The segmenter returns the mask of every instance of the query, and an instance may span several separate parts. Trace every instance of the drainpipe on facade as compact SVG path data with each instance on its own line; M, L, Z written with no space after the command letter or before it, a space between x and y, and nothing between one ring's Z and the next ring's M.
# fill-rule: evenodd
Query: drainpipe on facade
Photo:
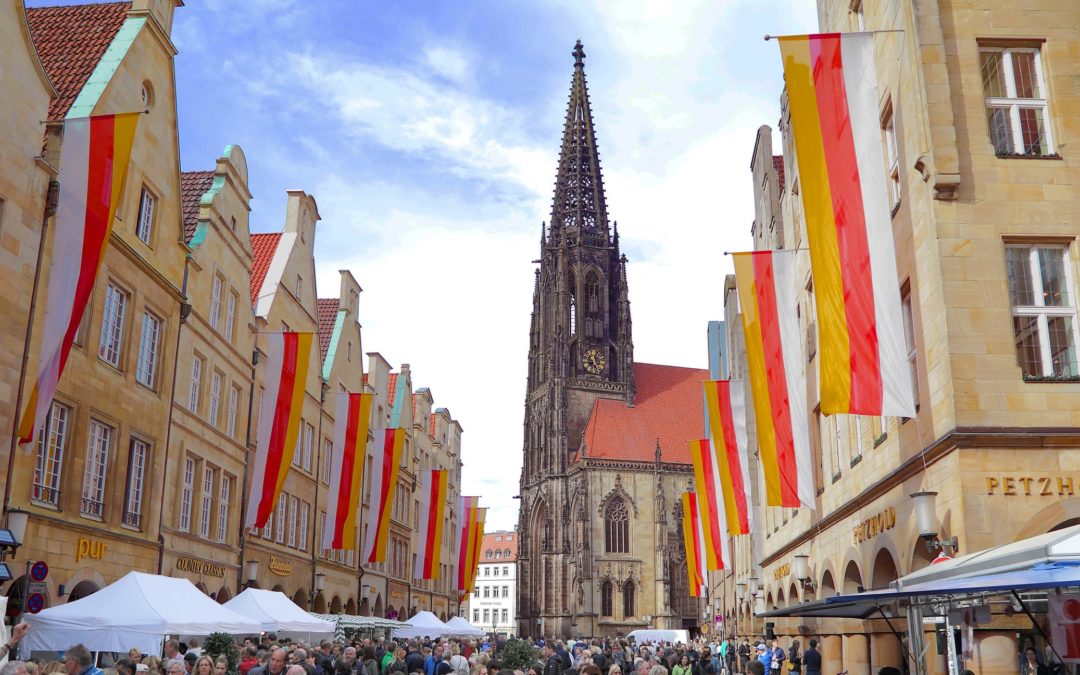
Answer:
M18 447L17 442L23 392L28 364L40 278L44 252L48 220L56 213L59 190L59 183L55 178L49 181L39 241L27 326L24 339L23 352L15 404L13 411L13 424L4 489L3 512L7 513L10 502L10 491L15 458Z
M180 318L174 352L174 359L172 373L171 393L169 403L168 425L166 432L159 507L158 529L158 551L157 574L163 574L163 564L165 545L165 540L162 531L165 507L166 487L166 481L169 464L169 451L172 431L180 347L183 328L192 311L192 306L188 301L187 293L191 255L190 250L185 257L184 270L181 291L183 300L180 304Z
M237 573L237 595L243 591L246 581L243 577L246 564L245 552L246 544L246 519L247 501L244 497L244 488L248 486L249 457L245 457L243 476L243 483L239 492L241 497L240 506L239 533L239 563ZM249 395L245 442L246 453L250 453L252 441L252 417L256 379L256 367L259 361L258 345L254 345L251 362L251 383L249 389Z

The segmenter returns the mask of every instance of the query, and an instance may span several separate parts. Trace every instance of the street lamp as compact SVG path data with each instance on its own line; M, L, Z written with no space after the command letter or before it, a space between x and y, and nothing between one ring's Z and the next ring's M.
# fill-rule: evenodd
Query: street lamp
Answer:
M946 547L951 548L954 553L958 548L958 540L956 536L946 540L941 540L937 537L939 524L936 512L936 497L938 493L934 491L923 491L909 495L913 502L913 508L919 535L926 543L929 552L934 553L937 549L943 552Z
M749 591L751 596L756 596L758 592L759 588L759 577L753 576L749 578Z
M793 574L803 587L812 591L814 590L814 584L810 576L809 567L809 556L805 554L794 555Z
M247 582L246 587L251 588L255 587L258 574L259 562L257 559L249 559L246 563L246 574Z
M744 582L739 582L735 584L736 588L736 593L737 599L741 601L745 599L747 591L747 584Z

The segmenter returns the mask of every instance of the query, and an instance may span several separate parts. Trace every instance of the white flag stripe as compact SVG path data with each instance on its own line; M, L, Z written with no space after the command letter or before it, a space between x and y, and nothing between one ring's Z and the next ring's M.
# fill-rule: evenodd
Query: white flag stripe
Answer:
M284 356L284 335L280 333L272 333L267 336L268 357L265 372L264 390L260 407L256 453L249 490L245 524L245 530L254 527L257 519L258 507L262 496L261 491L254 488L264 484L266 466L281 379L281 374Z

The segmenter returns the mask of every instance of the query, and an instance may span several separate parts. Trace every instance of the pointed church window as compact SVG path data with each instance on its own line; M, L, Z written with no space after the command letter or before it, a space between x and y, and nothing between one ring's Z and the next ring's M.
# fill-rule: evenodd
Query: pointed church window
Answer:
M588 310L590 314L596 314L599 310L599 283L595 274L590 273L586 279L586 296L588 300Z
M608 503L605 510L605 544L607 553L629 553L629 516L625 501L620 497L614 497Z
M628 620L635 616L635 587L633 581L627 580L623 589L623 616L624 620Z
M612 606L613 586L610 580L604 581L601 587L601 615L608 617L612 616Z

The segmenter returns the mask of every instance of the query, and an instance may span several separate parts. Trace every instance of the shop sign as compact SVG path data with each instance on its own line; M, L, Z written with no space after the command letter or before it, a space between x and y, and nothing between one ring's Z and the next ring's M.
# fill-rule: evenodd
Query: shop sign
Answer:
M1080 485L1075 483L1073 477L1067 476L1003 476L997 477L991 476L986 478L987 494L992 495L1015 496L1073 496Z
M790 568L790 564L786 563L777 567L773 572L774 580L780 581L779 580L787 578L791 574Z
M107 546L106 542L80 537L77 543L76 563L84 558L99 559L103 559L105 551Z
M290 576L293 572L293 566L291 561L280 559L274 556L270 556L270 560L268 564L268 569L274 574L280 576Z
M399 600L403 598L403 596L402 592L398 591L394 591L389 594L391 598Z
M224 578L225 574L225 567L222 565L186 557L178 557L176 563L176 569L183 571L187 571L203 575Z
M896 521L895 507L889 507L878 514L859 523L853 528L854 540L855 544L859 544L895 527Z

